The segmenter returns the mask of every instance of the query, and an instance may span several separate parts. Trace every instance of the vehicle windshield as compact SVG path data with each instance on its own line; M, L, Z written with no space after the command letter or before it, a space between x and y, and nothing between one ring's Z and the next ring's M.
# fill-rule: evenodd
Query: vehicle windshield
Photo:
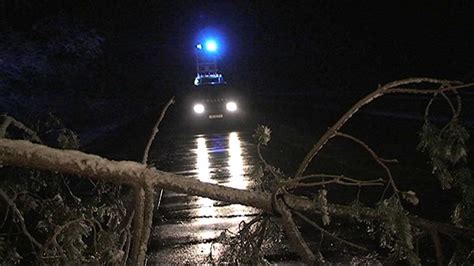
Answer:
M194 94L199 95L205 97L228 97L234 95L233 90L233 89L225 84L217 84L213 85L205 85L195 86L193 89Z
M225 84L225 82L223 76L220 74L198 74L195 79L194 84L197 86L206 85Z

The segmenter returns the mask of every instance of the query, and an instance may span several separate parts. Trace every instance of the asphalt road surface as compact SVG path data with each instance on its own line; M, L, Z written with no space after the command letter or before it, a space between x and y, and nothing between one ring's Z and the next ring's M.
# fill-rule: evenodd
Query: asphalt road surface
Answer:
M150 258L147 262L152 264L157 263L202 263L209 262L210 255L217 260L223 248L215 241L224 230L237 231L240 223L251 219L258 214L259 210L251 207L215 201L211 199L165 191L155 224L150 245ZM249 178L249 174L256 161L256 149L252 141L251 132L228 131L215 134L184 134L172 136L172 143L161 138L160 143L167 143L167 145L157 145L151 155L153 164L184 176L206 182L242 189L247 189L253 185L253 181Z

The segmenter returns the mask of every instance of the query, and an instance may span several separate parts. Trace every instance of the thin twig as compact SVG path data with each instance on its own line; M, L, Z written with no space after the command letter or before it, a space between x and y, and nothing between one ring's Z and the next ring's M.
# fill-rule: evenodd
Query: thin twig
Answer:
M156 135L159 131L159 126L164 118L167 111L170 106L175 102L174 97L172 97L165 106L162 111L154 127L153 127L151 135L149 139L145 148L143 157L142 162L143 164L147 165L148 158L149 152L150 149L154 139L155 139ZM155 206L152 208L156 208L156 212L158 210L161 204L161 201L163 193L163 189L159 189L158 196L156 204L153 202L152 206Z
M0 188L0 195L10 207L11 209L12 207L13 212L17 217L24 235L34 244L37 248L42 249L43 247L29 232L26 226L24 218L22 214L18 208L17 209L16 205L8 196L4 191L4 190Z
M331 233L323 228L313 221L301 213L301 212L293 210L292 212L294 213L305 221L311 225L315 227L323 233L335 239L348 245L364 251L368 251L366 248L348 241L341 238L332 233Z
M137 261L139 264L146 260L146 252L150 235L152 225L154 206L154 198L155 196L154 191L154 186L147 184L144 187L144 208L143 223L141 237L140 246Z
M2 224L0 225L0 229L4 227L7 221L9 214L10 210L11 209L7 207L5 212Z
M294 185L293 187L308 187L321 186L331 184L338 184L348 186L355 186L359 187L364 186L382 186L385 184L381 183L361 182L356 183L348 182L341 181L340 179L333 179L331 180L318 182L308 183L299 183Z
M95 232L96 231L95 226L97 225L102 232L102 228L99 222L94 219L89 219L79 218L77 219L71 220L60 226L56 227L53 235L49 239L46 243L44 247L45 248L49 247L51 244L55 248L59 250L61 258L63 259L63 262L66 262L67 260L66 254L64 250L59 244L57 240L58 235L64 230L73 224L78 223L89 223ZM94 234L94 244L96 248L96 237ZM44 253L44 250L41 252Z
M254 250L254 256L256 256L255 252L260 252L261 250L261 248L267 232L267 229L268 219L264 219L262 224L261 225L260 229L257 235L258 235L257 247Z
M314 174L310 175L304 176L298 178L292 179L284 183L281 187L288 187L292 188L296 187L300 187L319 186L333 183L352 186L378 186L383 185L383 180L379 178L380 179L368 180L360 180L352 178L347 177L343 175L323 174ZM331 180L324 180L319 182L303 183L300 182L312 178L331 178Z
M455 93L457 104L457 110L456 108L457 116L461 115L460 114L462 109L462 102L461 97L457 91L458 90L453 90L454 94Z
M437 264L439 266L445 265L444 264L444 256L442 247L438 232L435 230L431 230L430 232L431 238L433 242L436 256Z
M124 266L126 265L130 251L131 237L130 229L131 225L134 215L134 211L132 210L127 222L122 230L124 230L125 236L125 241L121 246L121 250L124 250L125 253L123 258L122 261Z
M438 94L434 94L432 98L429 101L426 107L425 106L424 118L425 122L429 120L429 115L431 107Z
M174 102L174 97L172 97L165 106L162 111L155 125L152 130L152 132L145 147L144 154L143 153L142 163L146 165L148 160L149 151L157 133L159 132L159 126L161 123L168 109Z
M24 125L24 124L10 116L6 115L0 115L5 118L0 128L0 138L4 138L5 137L7 128L12 124L14 126L22 130L30 136L33 141L40 143L42 143L41 139L40 139L35 131Z
M66 177L65 179L63 175L61 175L61 176L63 180L63 182L67 189L70 195L74 200L77 203L75 204L80 204L82 200L78 197L75 195L74 194L70 188L69 184L66 181Z
M261 152L261 145L259 142L257 145L257 153L260 160L264 165L264 168L271 172L274 177L274 178L278 178L280 175L275 171L273 166L268 163L264 158Z
M391 185L398 198L398 193L399 191L396 185L390 170L386 164L385 164L383 159L376 154L367 144L357 138L350 135L339 132L336 132L335 135L349 139L357 143L367 150L369 153L373 158L385 171L387 175L389 182ZM382 199L384 196L383 194Z
M451 110L453 115L453 119L455 119L458 115L456 108L455 108L453 103L451 99L444 93L442 93L444 92L440 93L444 99L445 99L449 106Z
M414 94L433 94L445 92L451 92L459 89L463 89L467 88L474 87L474 83L470 83L466 84L459 85L453 86L454 85L444 86L438 89L423 89L403 88L393 88L387 91L387 93L393 93ZM449 82L447 83L443 83L446 84L450 84Z
M455 107L451 99L443 92L439 93L435 93L428 103L425 108L424 119L426 124L427 122L428 124L431 107L438 94L441 94L448 104L449 105L452 112L452 116L450 122L446 123L443 128L439 131L439 135L442 135L452 122L456 121L459 116L461 111L462 103L459 93L455 90L453 92L455 93L457 102L457 106ZM440 89L443 88L442 86Z
M134 263L140 264L144 263L149 235L149 228L151 224L154 208L154 202L153 193L150 194L148 186L145 188L138 188L133 191L136 193L134 200L135 206L137 207L134 219L134 243L132 246L132 259ZM147 142L144 151L142 161L143 165L147 165L150 148L156 136L159 131L159 127L168 109L174 102L174 97L172 97L165 106L162 111L152 130L150 137ZM160 189L159 196L156 208L158 208L160 204L163 191L164 190Z

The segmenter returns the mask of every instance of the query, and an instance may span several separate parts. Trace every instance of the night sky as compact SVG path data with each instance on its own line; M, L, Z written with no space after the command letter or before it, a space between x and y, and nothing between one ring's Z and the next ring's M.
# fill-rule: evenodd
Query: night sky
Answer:
M220 66L229 83L244 90L261 93L284 92L323 96L328 99L344 97L353 100L371 91L380 83L413 76L430 76L439 78L456 79L468 82L474 80L474 1L218 1L98 1L34 1L2 1L2 30L7 31L28 31L36 23L46 18L61 16L95 30L105 38L101 77L105 77L104 85L141 94L171 95L189 88L194 77L194 50L195 39L200 30L210 27L219 31L224 39L225 53L221 55Z

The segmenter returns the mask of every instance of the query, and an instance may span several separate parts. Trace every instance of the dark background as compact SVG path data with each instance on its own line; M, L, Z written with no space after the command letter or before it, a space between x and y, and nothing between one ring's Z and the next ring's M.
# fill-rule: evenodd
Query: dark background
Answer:
M11 82L1 87L28 95L35 90L58 99L71 97L79 101L74 105L68 104L69 109L84 108L89 98L81 101L83 95L148 104L151 100L162 103L172 95L179 95L191 88L195 73L194 52L195 39L201 28L212 27L220 31L225 41L225 53L221 56L220 65L228 83L244 91L257 94L261 97L274 94L304 95L308 101L318 100L330 104L350 104L379 85L397 79L416 76L425 76L459 80L467 82L474 80L474 1L233 1L46 1L11 1L1 0L0 15L3 47L20 46L22 39L38 43L55 35L54 31L37 34L37 25L49 21L55 21L68 32L70 28L79 27L78 32L91 32L100 37L99 50L81 67L65 74L53 67L51 71L41 72L41 65L23 75L30 84L22 87ZM83 54L75 57L58 57L73 66L85 60ZM19 34L24 37L16 43L5 44L5 40ZM16 105L9 105L4 111L21 115ZM51 77L57 75L68 82L52 82ZM15 62L8 65L2 60L3 70L16 66ZM30 61L26 47L22 59ZM53 112L60 108L58 104L50 108ZM72 92L65 93L67 86Z

